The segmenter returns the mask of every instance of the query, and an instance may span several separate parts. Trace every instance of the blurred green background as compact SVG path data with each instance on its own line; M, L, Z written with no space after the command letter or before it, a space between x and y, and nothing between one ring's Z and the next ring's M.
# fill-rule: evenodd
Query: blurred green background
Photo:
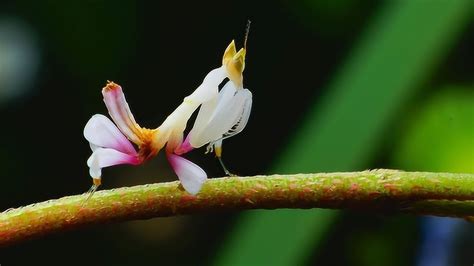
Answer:
M0 188L0 206L2 210L35 202L83 192L91 186L85 161L91 152L81 133L86 122L94 113L107 113L99 92L108 79L122 85L137 120L145 126L156 127L179 104L183 97L193 91L211 69L219 66L223 51L232 38L241 46L247 18L252 20L244 82L254 95L253 113L245 132L225 143L224 159L233 172L243 175L329 171L352 171L376 168L474 173L474 6L471 0L358 1L353 0L319 1L228 2L94 1L39 1L5 0L0 3L0 114L3 119L0 143L0 167L3 184ZM322 209L230 212L163 218L87 228L73 232L61 233L0 250L0 263L7 265L45 264L160 265L472 265L474 226L461 220L323 210ZM142 167L122 166L104 170L104 189L177 179L161 155ZM188 156L214 177L223 175L216 160L199 150Z

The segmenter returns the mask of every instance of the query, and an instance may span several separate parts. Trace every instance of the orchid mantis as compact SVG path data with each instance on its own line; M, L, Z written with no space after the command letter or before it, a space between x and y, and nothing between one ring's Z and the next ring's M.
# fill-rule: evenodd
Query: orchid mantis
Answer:
M154 157L161 149L165 148L168 161L177 175L182 185L187 192L194 195L198 193L207 178L206 172L197 165L186 159L182 155L207 144L207 151L214 151L226 174L231 175L221 160L222 152L222 141L239 133L245 128L250 114L252 102L252 95L249 90L243 88L243 73L245 65L247 30L244 47L237 51L234 40L230 43L224 53L221 66L210 71L201 83L193 93L184 98L183 102L170 114L160 126L155 129L142 128L135 120L126 100L121 87L113 82L108 82L102 91L105 104L112 120L103 115L97 114L91 117L84 129L84 136L90 143L92 154L87 161L89 172L94 182L89 192L89 199L101 183L101 168L122 164L139 165ZM199 107L199 111L192 128L185 139L183 135L189 119ZM219 86L225 79L229 79L220 91Z
M89 192L89 198L101 184L101 169L110 166L124 164L138 165L155 156L161 148L155 142L151 141L153 136L157 134L157 130L152 130L140 127L135 121L124 95L121 86L109 81L102 91L105 103L113 122L105 116L100 114L93 115L87 123L84 129L84 137L88 140L93 153L86 162L89 168L89 173L93 179L93 184ZM138 148L138 153L133 145L134 143Z

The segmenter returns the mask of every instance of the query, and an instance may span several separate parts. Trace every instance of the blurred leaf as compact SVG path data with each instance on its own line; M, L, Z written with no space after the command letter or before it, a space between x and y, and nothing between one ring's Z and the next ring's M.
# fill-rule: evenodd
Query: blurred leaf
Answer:
M30 89L34 89L32 85L35 81L40 59L40 55L38 47L37 38L29 25L20 19L15 17L2 17L0 20L0 104L24 95L28 93Z
M383 131L395 117L400 107L415 91L448 49L469 17L470 0L464 1L428 1L406 1L388 2L386 7L380 11L359 45L328 89L328 94L324 100L307 114L306 121L277 161L274 171L282 172L339 171L360 169L366 167L383 136ZM229 242L224 245L216 261L218 265L299 265L306 260L336 217L337 212L316 210L298 211L281 210L283 211L265 211L245 213L230 236Z
M412 108L410 119L405 127L402 123L400 129L402 134L400 142L394 155L394 161L397 168L406 169L416 169L422 171L457 172L474 172L474 91L472 86L450 86L443 89L420 104ZM462 265L461 261L471 257L469 252L464 252L460 249L452 247L456 238L463 238L470 239L469 234L456 237L456 233L466 224L461 221L447 218L431 217L423 217L421 221L421 239L417 265ZM449 256L457 262L449 261Z
M408 126L404 128L404 135L395 156L394 160L398 166L400 166L407 170L435 171L444 172L455 172L474 173L474 87L449 87L436 95L426 103L420 107L416 107L414 117Z

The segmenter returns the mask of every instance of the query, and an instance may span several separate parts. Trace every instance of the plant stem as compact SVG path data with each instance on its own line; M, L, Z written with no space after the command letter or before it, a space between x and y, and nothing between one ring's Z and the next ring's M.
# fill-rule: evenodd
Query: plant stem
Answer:
M178 182L163 183L121 188L96 192L92 198L84 204L85 194L66 197L8 210L0 214L0 245L7 245L54 232L74 229L87 225L120 221L186 214L228 210L293 208L317 208L350 209L388 213L399 212L428 215L462 217L472 221L474 214L474 174L431 173L425 172L408 172L381 169L382 170L341 173L328 173L216 178L208 180L198 195L193 196L183 191Z

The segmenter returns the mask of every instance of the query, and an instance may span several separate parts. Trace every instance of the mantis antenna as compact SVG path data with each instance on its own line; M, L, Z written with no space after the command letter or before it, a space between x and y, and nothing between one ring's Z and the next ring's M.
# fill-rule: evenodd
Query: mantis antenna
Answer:
M247 20L247 24L245 33L244 42L244 47L245 51L247 49L246 46L249 34L251 22L250 20Z

